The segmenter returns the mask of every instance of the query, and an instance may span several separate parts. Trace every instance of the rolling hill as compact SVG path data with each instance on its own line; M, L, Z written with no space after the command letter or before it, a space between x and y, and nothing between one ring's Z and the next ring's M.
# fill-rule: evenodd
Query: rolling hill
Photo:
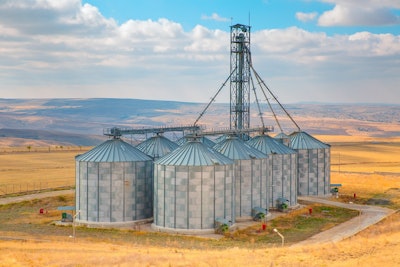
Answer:
M148 127L189 125L193 124L205 107L205 103L194 103L169 101L126 99L94 98L92 99L0 99L0 145L6 143L14 145L18 144L22 139L34 142L42 141L49 144L94 145L104 140L103 129L116 126L137 128ZM284 105L301 129L312 134L330 134L387 137L400 136L400 105L358 104L333 104L302 103ZM213 103L198 123L209 129L229 127L229 104L219 103ZM295 126L277 105L273 105L273 109L277 116L283 131L289 133L296 130ZM275 127L275 132L281 132L271 112L266 104L262 104L263 119L266 125L271 125ZM252 126L261 126L261 121L256 110L251 110L251 118Z

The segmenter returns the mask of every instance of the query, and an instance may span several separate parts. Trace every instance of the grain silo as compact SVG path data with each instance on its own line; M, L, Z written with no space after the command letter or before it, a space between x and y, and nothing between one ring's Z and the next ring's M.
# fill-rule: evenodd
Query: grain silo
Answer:
M233 161L208 147L199 141L194 140L186 143L167 155L157 160L154 167L154 222L151 226L160 231L168 231L182 233L213 233L216 219L225 219L234 223L234 184Z
M103 143L89 151L76 157L76 210L80 211L77 215L77 222L91 225L106 226L115 226L133 223L142 220L151 219L153 211L153 163L150 157L129 144L118 138L114 138Z
M214 149L229 158L234 160L235 181L235 193L236 219L254 216L253 209L256 208L262 208L265 210L269 208L269 197L268 192L270 187L268 171L270 167L268 164L268 156L260 151L248 145L241 139L235 136L230 136L213 147Z
M199 137L199 141L203 143L207 146L211 148L215 145L215 142L206 137L202 136L204 137ZM188 140L188 138L184 136L184 137L181 138L176 141L176 142L178 145L182 145L186 143Z
M277 207L279 200L283 199L287 200L289 206L293 206L297 205L297 153L293 150L267 135L260 135L254 137L246 143L268 155L270 160L270 165L272 170L270 179L271 183L271 190L269 193L270 197L270 207Z
M286 146L289 146L290 144L290 137L286 134L282 132L280 133L275 136L274 135L274 139L278 141Z
M156 135L151 137L136 146L136 148L143 152L154 160L155 160L169 153L174 150L178 147L178 144L159 134Z
M330 146L318 140L307 133L302 131L298 132L295 132L290 135L290 147L298 152L298 195L326 195L330 194Z

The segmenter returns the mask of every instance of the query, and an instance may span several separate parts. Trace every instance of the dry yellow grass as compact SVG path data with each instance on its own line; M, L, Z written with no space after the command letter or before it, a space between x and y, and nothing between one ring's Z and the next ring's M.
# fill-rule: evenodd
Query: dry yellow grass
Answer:
M32 148L31 152L27 152L25 148L12 148L8 148L8 152L0 152L0 195L6 193L12 193L22 191L26 191L37 190L41 188L54 188L64 186L73 186L75 182L75 156L85 152L85 149L79 150L72 150L64 149L52 150L49 152L48 148ZM21 149L25 149L22 153Z
M371 227L360 234L347 240L334 244L315 245L299 247L251 249L229 248L222 250L217 250L205 248L201 250L179 249L172 246L168 248L155 247L150 244L135 245L129 244L94 243L77 239L74 243L72 239L61 241L53 239L43 242L29 241L25 242L17 241L6 241L0 242L0 266L345 266L400 266L400 258L397 253L400 249L400 215L396 214L377 225Z
M225 250L214 250L206 247L202 250L178 249L172 245L168 248L153 246L149 243L132 245L128 243L94 243L77 238L76 242L65 237L61 242L59 237L46 237L47 242L27 241L0 241L0 266L345 266L400 266L400 258L397 253L400 249L400 214L396 213L382 222L367 229L352 238L333 244L314 245L298 247L251 249L229 248ZM331 137L319 137L322 141L333 142L332 151L332 183L340 183L344 186L340 189L341 194L348 195L355 193L361 198L381 197L387 198L400 207L400 166L398 157L400 150L399 139L391 139L377 140L367 137L363 140L369 143L357 143L361 140L353 137ZM53 154L44 153L35 157L33 153L0 155L0 161L14 166L14 171L7 173L24 181L28 177L33 180L37 177L47 177L51 179L62 177L73 185L74 177L74 152L61 152ZM2 164L0 170L1 178L7 169L13 169ZM47 171L46 165L59 166ZM341 173L338 169L339 164L338 156L340 152L341 159L340 163ZM47 155L52 157L47 159L41 158ZM380 172L393 172L384 175ZM41 164L40 170L34 171Z

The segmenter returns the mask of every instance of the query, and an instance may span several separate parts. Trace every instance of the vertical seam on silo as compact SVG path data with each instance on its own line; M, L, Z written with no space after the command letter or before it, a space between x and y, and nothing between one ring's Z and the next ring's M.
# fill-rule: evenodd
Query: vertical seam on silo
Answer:
M163 197L164 195L163 204L163 222L164 220L163 225L165 228L166 220L166 210L165 212L166 207L165 203L166 201L166 185L165 180L166 182L166 167L167 166L163 165L164 170L163 174L164 172L163 178L164 176L164 183L163 181L164 189L163 187L164 192Z
M285 173L284 164L284 160L285 154L282 154L281 157L281 165L282 175L282 179L281 186L282 184L281 191L281 197L283 198L285 197L284 194L285 176L286 177Z
M316 157L317 159L316 166L316 170L317 186L317 197L319 194L319 188L320 182L319 167L319 150L321 149L316 149L317 153L317 157Z
M310 184L311 184L311 180L310 182L311 178L310 176L311 170L311 149L307 149L308 159L308 179ZM309 190L311 190L311 186L309 186ZM318 193L318 188L317 191ZM310 196L310 191L309 194Z
M190 179L189 166L187 166L187 172L186 170L187 176L187 199L186 203L187 203L186 209L187 223L187 229L191 228L189 226L190 209L189 208L190 203L189 205L190 193L189 189L190 187L189 181Z
M263 178L262 173L262 168L260 168L262 162L262 161L261 157L258 161L259 166L258 166L260 169L259 173L260 187L260 207L264 206L263 205L262 202L263 204L263 200L262 187L263 183L262 178Z
M78 163L75 159L75 176L76 174L75 181L75 208L77 212L80 208L80 187L80 168L79 161ZM77 184L77 180L79 181ZM79 215L79 214L80 213L76 214Z
M154 193L155 192L159 193L158 192L158 169L157 172L157 184L155 180L156 176L155 174L156 170L156 167L154 163L153 165L153 170L152 168L153 178L153 182L151 185L151 187L153 191L153 194L151 199L152 203L151 216L153 216L153 222L157 225L159 224L158 209L158 205L156 205L159 201L158 196L159 195ZM147 175L152 173L148 171L148 166L151 166L147 160L146 163L146 180L150 179L149 178Z
M215 165L213 165L213 217L215 221L216 215L216 205L215 201L216 203L215 194L215 171L216 171L215 169Z
M250 190L251 194L250 197L251 195L250 199L251 203L250 204L250 210L253 206L253 200L254 200L253 196L253 192L254 180L253 181L254 177L253 172L254 171L253 166L253 161L251 158L251 183Z
M122 208L123 212L122 216L122 220L125 221L125 202L126 204L125 196L126 198L125 189L125 166L126 168L125 164L127 163L124 162L122 163L123 167L122 187L123 201L123 206Z
M200 189L201 192L200 197L200 204L201 202L200 208L201 212L200 217L201 218L200 225L202 230L203 228L203 171L204 173L203 168L203 166L200 166L201 170L201 181L200 186L201 184Z
M100 184L99 186L100 180L100 161L97 165L97 221L100 221L99 215L100 211ZM87 200L87 206L89 209L89 203ZM87 184L89 185L89 181ZM90 180L88 179L87 179L88 181ZM87 218L89 218L88 215ZM88 171L87 174L88 176ZM89 186L88 189L89 191ZM88 167L88 164L87 165Z
M176 204L176 197L177 177L176 179L177 175L177 172L175 172L174 179L175 177L174 188L174 228L176 228L176 219L177 215Z
M292 192L293 175L293 165L292 158L293 154L289 154L290 167L289 176L289 181L288 179L289 187L289 204L291 207L292 203L292 194L293 190Z
M113 172L112 166L112 162L110 162L110 173L109 171L110 179L110 215L109 213L110 217L110 222L112 222L112 193L113 189L112 184L112 170Z
M227 174L226 176L227 172L227 165L225 165L224 168L224 192L223 197L224 195L223 201L224 199L223 203L224 201L224 218L227 218L227 216L226 209L227 211L226 199L227 195L226 197L226 186L227 176L226 178Z
M271 195L272 203L271 203L273 207L275 207L274 194L275 189L274 180L275 176L274 175L274 157L271 153L271 186L269 190L271 190Z
M235 169L238 168L239 178L239 216L243 215L242 214L242 184L243 180L242 182L241 164L238 164L234 163L234 172L236 175Z

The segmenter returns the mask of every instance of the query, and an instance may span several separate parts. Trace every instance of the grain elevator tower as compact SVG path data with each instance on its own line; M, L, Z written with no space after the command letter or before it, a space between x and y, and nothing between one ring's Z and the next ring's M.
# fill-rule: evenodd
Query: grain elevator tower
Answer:
M230 64L230 125L230 129L246 129L250 128L250 26L239 24L231 26Z

